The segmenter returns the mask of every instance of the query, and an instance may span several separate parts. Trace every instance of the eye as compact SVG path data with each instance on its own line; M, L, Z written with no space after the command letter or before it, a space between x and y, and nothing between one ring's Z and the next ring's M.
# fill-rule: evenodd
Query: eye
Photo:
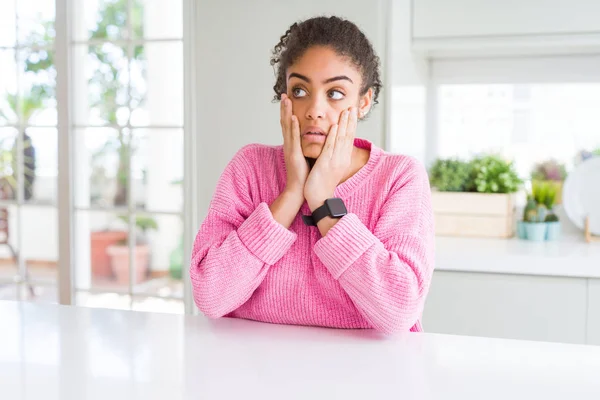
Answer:
M340 91L336 90L333 90L328 93L328 94L331 99L336 100L340 100L344 98L344 93L343 93Z
M301 88L297 87L292 89L292 93L295 98L298 98L306 96L306 91Z

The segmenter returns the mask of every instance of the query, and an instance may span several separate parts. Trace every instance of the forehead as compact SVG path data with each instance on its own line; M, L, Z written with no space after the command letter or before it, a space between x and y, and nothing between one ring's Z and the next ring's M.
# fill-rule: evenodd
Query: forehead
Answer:
M288 78L290 73L295 72L308 77L311 81L320 82L326 79L337 76L344 75L348 76L356 85L359 81L360 77L360 73L356 66L351 62L350 58L341 56L329 47L317 46L310 48L297 60L288 68L287 73Z

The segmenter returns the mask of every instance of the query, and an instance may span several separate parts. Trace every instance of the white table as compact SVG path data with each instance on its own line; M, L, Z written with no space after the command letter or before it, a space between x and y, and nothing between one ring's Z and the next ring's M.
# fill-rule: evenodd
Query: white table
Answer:
M370 399L600 399L600 347L517 341L429 334L408 334L386 339L371 331L350 331L273 325L230 319L211 321L198 317L5 302L0 304L0 396L1 400L42 399L80 400L89 399L117 400L124 399Z

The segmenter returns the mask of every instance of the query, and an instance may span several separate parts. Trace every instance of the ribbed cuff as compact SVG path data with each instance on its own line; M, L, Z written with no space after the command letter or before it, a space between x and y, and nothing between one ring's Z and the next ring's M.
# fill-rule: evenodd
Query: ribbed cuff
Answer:
M344 272L349 267L359 258L372 246L377 242L377 239L360 220L356 214L347 214L338 221L328 232L325 237L318 240L313 249L321 261L328 269L334 278L338 279Z
M255 210L240 226L237 231L239 237L241 241L248 249L252 253L266 264L271 265L275 264L290 248L297 238L297 234L287 229L275 220L267 204L263 201Z

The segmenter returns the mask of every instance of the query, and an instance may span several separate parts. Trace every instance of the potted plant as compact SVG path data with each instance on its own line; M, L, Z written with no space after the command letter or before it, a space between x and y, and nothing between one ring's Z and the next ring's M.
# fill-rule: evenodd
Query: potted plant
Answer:
M518 235L520 238L534 241L555 240L560 236L560 224L558 216L554 212L554 207L557 195L560 189L560 183L553 181L533 181L531 194L528 195L528 199L523 216L523 221L518 221Z
M522 183L515 171L512 163L504 160L500 157L495 155L483 155L468 162L455 159L438 159L431 167L429 173L432 189L432 200L435 219L436 235L495 237L506 238L512 236L514 231L514 193L519 190Z
M143 281L149 272L150 250L147 236L147 232L151 230L158 230L157 222L152 217L136 216L136 226L139 231L136 235L135 260L134 284ZM128 239L126 238L117 243L109 246L106 253L109 255L112 269L117 282L121 284L129 284L129 272L130 266L129 262L130 256ZM120 219L127 223L127 216L121 216Z
M531 175L532 182L539 181L550 181L556 183L557 189L556 204L561 204L562 200L562 186L565 179L566 179L567 173L565 165L554 159L550 159L534 165Z

